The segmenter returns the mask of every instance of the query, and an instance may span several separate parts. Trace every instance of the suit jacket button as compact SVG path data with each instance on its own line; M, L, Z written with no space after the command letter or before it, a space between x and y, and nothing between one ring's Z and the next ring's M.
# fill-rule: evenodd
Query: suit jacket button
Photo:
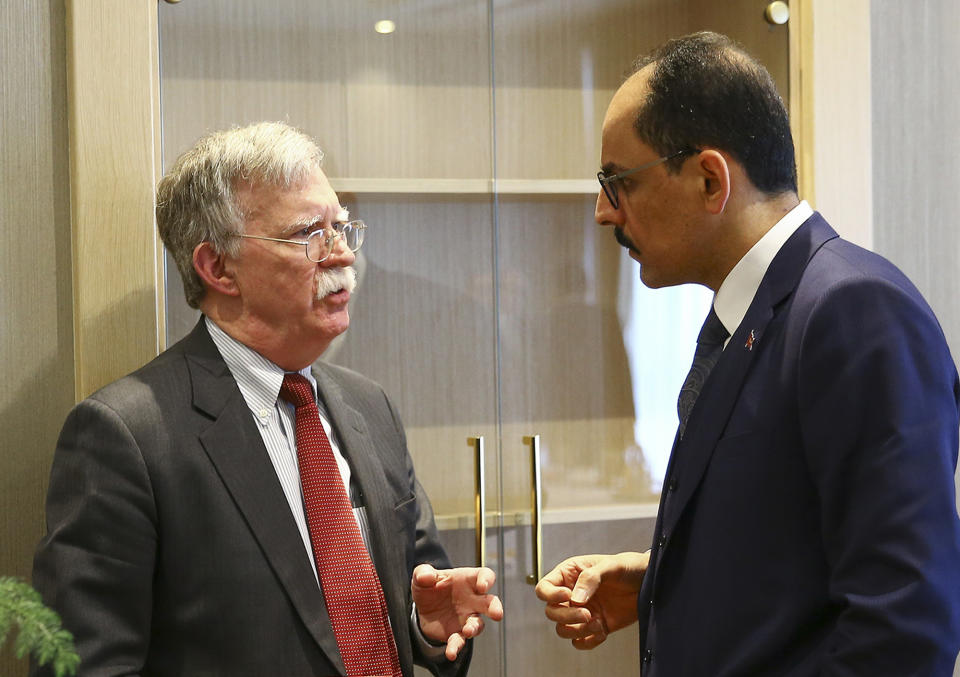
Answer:
M653 653L652 649L647 649L644 654L643 659L643 663L647 663L651 661L653 657Z
M669 481L668 486L668 491L671 492L675 491L677 487L677 481L676 477L672 477Z

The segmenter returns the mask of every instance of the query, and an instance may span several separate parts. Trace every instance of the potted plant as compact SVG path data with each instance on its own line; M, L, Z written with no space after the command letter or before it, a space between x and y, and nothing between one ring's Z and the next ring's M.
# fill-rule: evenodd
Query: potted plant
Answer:
M13 644L15 655L19 660L31 653L38 665L50 664L57 677L67 677L76 673L80 660L75 650L72 635L61 627L61 621L55 612L43 604L40 594L28 584L11 577L0 577L0 650L5 645L7 637L12 627L16 626L19 630Z

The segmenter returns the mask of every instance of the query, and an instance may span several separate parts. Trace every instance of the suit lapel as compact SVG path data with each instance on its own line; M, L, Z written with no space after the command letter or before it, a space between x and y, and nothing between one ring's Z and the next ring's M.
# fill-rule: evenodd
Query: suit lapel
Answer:
M662 533L672 534L684 510L697 489L719 439L728 421L755 356L762 350L764 334L776 314L776 310L796 287L809 259L826 241L838 236L816 212L786 242L771 263L742 322L733 335L705 384L688 422L684 438L676 441L671 459L669 473L681 479L662 519Z
M191 376L194 406L213 420L211 424L200 436L200 441L234 500L304 624L333 664L342 672L344 668L332 631L322 593L306 555L301 537L290 514L290 508L247 405L233 377L208 334L202 320L185 342L186 359Z
M371 556L386 597L391 622L396 636L401 637L408 623L404 589L410 582L397 575L406 569L399 552L388 544L386 536L394 524L394 507L389 500L394 493L386 483L386 474L370 433L365 417L347 402L342 388L320 364L314 371L319 398L323 403L339 442L340 450L350 465L352 474L364 494L369 539L372 551ZM397 648L403 655L404 649L398 640ZM390 588L394 594L387 593Z

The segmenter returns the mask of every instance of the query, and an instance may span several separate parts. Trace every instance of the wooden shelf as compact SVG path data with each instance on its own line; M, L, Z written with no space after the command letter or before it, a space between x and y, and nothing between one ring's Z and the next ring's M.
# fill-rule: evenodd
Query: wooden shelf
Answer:
M333 178L329 181L337 192L362 193L431 194L528 194L532 195L553 194L585 195L598 193L599 185L596 179L558 179L536 180L514 179L460 179L434 178L413 179L391 178Z

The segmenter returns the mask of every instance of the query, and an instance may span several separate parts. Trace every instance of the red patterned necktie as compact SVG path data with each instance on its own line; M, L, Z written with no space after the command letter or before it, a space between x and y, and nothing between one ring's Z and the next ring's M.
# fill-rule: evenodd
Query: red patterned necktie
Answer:
M379 580L365 545L331 447L322 425L311 385L301 374L286 373L279 396L296 407L295 430L298 461L308 526L315 560L335 638L349 677L383 676L402 677L397 651L389 623L387 607Z

